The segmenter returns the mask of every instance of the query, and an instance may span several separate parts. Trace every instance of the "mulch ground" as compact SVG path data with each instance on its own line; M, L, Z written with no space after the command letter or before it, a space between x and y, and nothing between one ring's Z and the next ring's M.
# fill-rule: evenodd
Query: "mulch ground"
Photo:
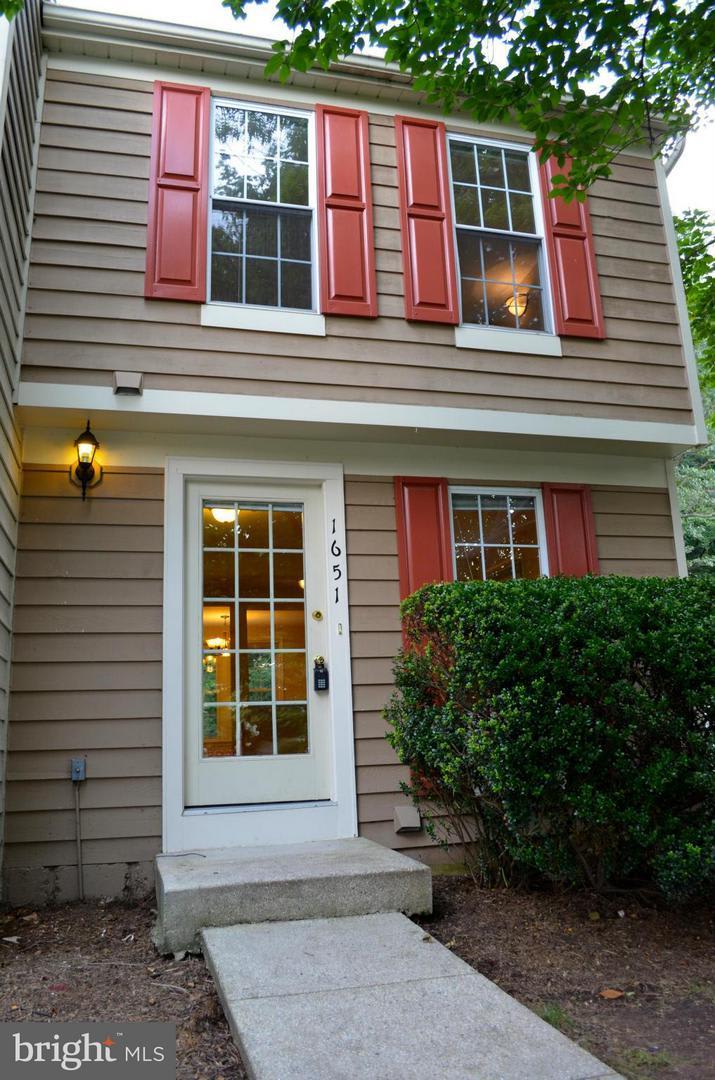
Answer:
M713 912L702 908L683 911L661 911L619 898L611 902L585 894L561 894L477 889L469 879L458 877L434 877L435 915L419 921L432 935L494 982L631 1080L715 1080L715 961Z
M715 978L712 917L706 910L660 911L622 900L612 902L582 894L560 894L479 889L462 877L435 877L435 916L420 921L431 934L493 981L631 1080L715 1080ZM199 957L158 958L149 939L153 916L150 906L88 903L34 911L26 908L0 917L0 1020L173 1021L177 1024L178 1080L245 1080L246 1076L204 963Z
M158 957L149 938L154 916L148 905L77 903L53 909L19 910L0 917L0 1021L169 1021L177 1024L177 1077L181 1080L245 1080L246 1074L231 1036L209 974L201 958L189 956L181 960Z

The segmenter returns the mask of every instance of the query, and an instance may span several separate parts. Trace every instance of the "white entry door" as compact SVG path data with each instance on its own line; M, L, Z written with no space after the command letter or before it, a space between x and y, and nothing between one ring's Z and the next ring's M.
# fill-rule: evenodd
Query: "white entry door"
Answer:
M186 555L184 772L186 808L244 806L326 800L330 798L332 747L330 692L313 690L313 659L328 656L327 581L325 558L325 512L320 487L249 479L238 482L198 480L189 481L185 503Z

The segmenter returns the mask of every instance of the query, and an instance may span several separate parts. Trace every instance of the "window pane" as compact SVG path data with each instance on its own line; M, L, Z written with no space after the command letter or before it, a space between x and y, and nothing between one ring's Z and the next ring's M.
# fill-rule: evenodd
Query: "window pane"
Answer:
M475 184L477 179L473 145L452 141L450 145L450 151L453 180Z
M485 278L495 281L512 282L512 276L509 241L496 237L483 237L482 244Z
M275 157L277 153L277 135L278 119L275 114L251 111L247 111L247 145L249 160L261 161L267 157Z
M253 210L246 210L246 254L265 256L273 258L277 258L277 216L275 212L264 212Z
M530 195L515 194L511 193L509 197L511 210L512 224L513 231L520 232L528 232L533 233L535 229L533 206L533 202Z
M507 508L507 500L505 496L491 496L487 495L481 497L483 538L485 544L509 544L509 528Z
M481 552L479 547L465 547L463 548L458 548L456 552L456 560L457 580L462 581L483 580L481 557Z
M514 290L512 284L493 283L489 282L486 286L488 320L490 325L499 327L516 328L517 324L515 312L516 306Z
M507 173L508 186L513 190L528 192L531 190L531 185L528 161L528 154L519 151L506 150L505 154Z
M460 271L462 276L482 278L481 250L481 241L479 235L465 230L457 230L457 237Z
M212 214L212 251L242 254L244 210L235 211L223 209L213 209Z
M539 553L537 548L530 548L514 547L514 554L515 570L517 578L538 578L541 574L539 558Z
M484 550L486 575L488 580L511 580L513 576L510 549L507 547L486 547Z
M238 533L239 546L243 548L269 548L268 509L256 509L243 506L239 508Z
M311 216L306 213L297 212L293 213L288 212L280 215L281 234L281 247L280 254L281 258L302 260L307 262L311 261Z
M477 150L480 184L501 188L505 188L501 149L480 146Z
M234 552L206 552L203 557L204 567L204 575L203 594L207 597L232 597L234 593Z
M538 289L532 288L527 291L527 306L523 314L519 316L519 325L521 329L540 330L545 330L542 301L542 292Z
M233 622L233 604L205 603L203 607L202 632L204 649L213 650L220 650L233 649L235 645Z
M204 506L202 513L203 519L203 546L225 548L234 546L234 535L235 509L229 505L224 506L214 505L212 506Z
M277 261L247 258L246 263L246 303L274 307L278 305L278 266Z
M454 196L456 220L458 224L477 226L481 225L481 220L479 210L477 189L463 186L459 184L454 184Z
M307 687L306 682L306 657L304 653L275 653L275 660L276 699L286 701L305 700Z
M276 751L280 754L304 754L308 752L308 736L307 705L278 705L276 709L277 733L278 747Z
M207 705L203 708L202 718L203 724L203 757L222 757L235 755L236 730L236 706L222 706L214 707Z
M272 701L272 674L271 653L265 653L255 653L241 654L239 658L240 681L239 686L241 701Z
M241 276L242 261L240 257L232 256L213 255L211 262L211 299L218 302L241 303Z
M302 603L282 603L277 602L274 606L275 632L275 647L281 649L305 649L305 622L304 607Z
M311 268L309 264L282 262L281 267L281 293L282 307L308 310L312 309L312 281Z
M241 755L248 756L269 755L273 753L272 719L272 706L250 705L240 708L241 734Z
M482 282L467 279L463 279L461 284L462 306L462 316L463 322L472 324L483 325L486 321L484 302L484 287Z
M270 596L269 575L269 553L241 552L238 558L239 586L239 595L244 598L266 598Z
M265 649L271 647L271 636L270 605L266 603L243 603L239 603L239 648L244 649Z
M273 516L273 548L303 549L303 517L302 510L287 510L274 508L272 512Z
M482 189L482 202L484 218L484 227L505 230L509 230L506 192Z
M277 201L277 163L272 160L257 160L249 162L246 180L246 198L256 200L272 202Z
M282 116L280 123L280 156L284 160L307 162L308 158L308 123L307 119Z
M309 201L308 174L308 166L303 164L281 163L280 168L280 201L284 203L302 205L307 205Z
M224 106L217 106L215 112L214 173L214 194L238 198L244 197L245 148L244 134L245 128L245 110Z
M533 506L515 506L515 500L511 499L511 518L513 542L517 544L537 544L537 537L536 514ZM532 504L534 500L529 500Z
M480 531L479 516L476 499L468 496L455 496L453 500L453 523L455 543L480 543Z
M304 583L303 560L302 554L282 553L277 553L273 555L274 583L274 596L282 598L304 598Z
M540 285L539 260L539 248L538 244L525 240L511 240L511 246L514 262L514 273L516 282L520 284Z

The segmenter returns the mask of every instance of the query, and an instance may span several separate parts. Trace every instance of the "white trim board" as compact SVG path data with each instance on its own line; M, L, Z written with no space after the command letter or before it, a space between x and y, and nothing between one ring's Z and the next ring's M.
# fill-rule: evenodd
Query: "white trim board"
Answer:
M631 456L562 450L506 449L424 445L414 442L346 441L333 439L305 439L246 435L238 423L234 435L209 435L195 432L171 433L101 428L101 418L93 418L101 443L98 458L104 466L164 468L167 456L189 455L195 458L210 458L341 462L345 474L390 477L397 475L448 476L454 481L541 482L589 483L665 489L667 482L664 457ZM80 427L42 427L24 427L24 462L39 465L69 465L75 458L74 440Z
M19 406L67 409L94 412L104 411L133 415L141 414L225 418L241 420L266 420L405 429L406 435L411 430L481 432L505 435L526 435L563 438L596 439L611 442L638 443L691 446L700 444L695 426L654 422L446 407L402 405L366 402L163 390L145 390L141 396L116 396L110 387L84 386L23 381L20 385L18 400Z
M319 803L247 807L218 807L207 810L184 810L184 684L183 673L185 606L183 580L185 560L185 493L188 478L260 479L319 484L323 492L326 518L326 544L332 543L331 520L335 519L337 537L345 537L345 524L342 469L341 465L229 459L170 457L166 459L165 506L164 597L162 718L163 852L180 851L195 848L293 842L355 836L357 832L357 807L347 586L341 590L339 602L329 605L326 617L329 632L328 665L331 672L331 699L333 718L331 800ZM333 585L326 568L328 590ZM345 560L344 542L340 559ZM342 580L348 583L345 567Z
M674 224L668 193L665 170L661 160L657 159L655 163L655 169L672 278L688 383L698 444L707 444L708 436L697 369L697 364L688 314Z
M679 577L689 577L681 512L676 482L674 461L666 459L665 466L670 507L673 526L674 542Z

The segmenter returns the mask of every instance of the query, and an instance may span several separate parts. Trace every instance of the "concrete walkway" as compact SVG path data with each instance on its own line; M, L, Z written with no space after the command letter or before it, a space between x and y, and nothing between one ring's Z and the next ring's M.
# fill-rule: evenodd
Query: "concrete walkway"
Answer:
M232 1031L253 1080L497 1080L614 1080L617 1075L464 963L402 914L389 913L217 927L201 931L204 952Z

